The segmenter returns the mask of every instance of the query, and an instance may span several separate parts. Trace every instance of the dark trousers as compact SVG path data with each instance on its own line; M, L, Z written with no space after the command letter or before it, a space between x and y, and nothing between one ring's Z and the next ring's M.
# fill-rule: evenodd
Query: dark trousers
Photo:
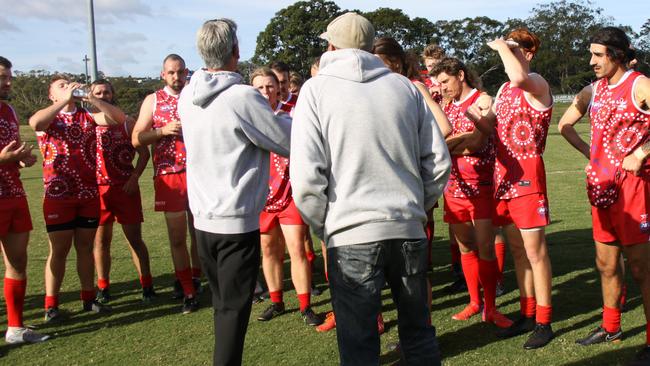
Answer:
M252 305L252 298L260 263L260 230L241 234L217 234L196 230L199 257L201 261L202 268L209 282L213 297L215 343L213 361L213 365L241 365L245 337Z
M336 247L328 249L328 260L329 280L333 306L336 319L337 338L341 365L379 365L380 343L377 325L377 318L381 308L381 290L386 280L390 286L394 302L398 311L398 328L401 351L402 364L422 366L429 365L440 365L440 356L434 327L429 323L430 312L427 300L427 239L415 240L398 239Z

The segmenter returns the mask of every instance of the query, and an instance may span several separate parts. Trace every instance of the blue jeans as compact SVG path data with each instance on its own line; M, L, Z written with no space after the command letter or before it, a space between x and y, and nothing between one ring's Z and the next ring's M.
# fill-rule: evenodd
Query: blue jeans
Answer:
M393 298L398 310L398 328L403 365L440 365L440 356L434 327L429 324L430 310L427 301L427 243L426 239L414 240L392 239L376 242L336 247L328 249L328 266L330 287L337 326L337 338L341 365L379 365L380 343L377 325L377 318L381 308L381 291L386 280L390 286Z

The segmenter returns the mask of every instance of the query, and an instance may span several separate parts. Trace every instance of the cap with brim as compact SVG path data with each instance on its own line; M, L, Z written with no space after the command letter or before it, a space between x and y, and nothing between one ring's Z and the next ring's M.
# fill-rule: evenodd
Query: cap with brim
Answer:
M319 36L330 43L337 48L342 49L351 48L364 50L370 52L374 43L375 31L373 26L365 17L353 12L348 12L338 17L328 24L326 31Z

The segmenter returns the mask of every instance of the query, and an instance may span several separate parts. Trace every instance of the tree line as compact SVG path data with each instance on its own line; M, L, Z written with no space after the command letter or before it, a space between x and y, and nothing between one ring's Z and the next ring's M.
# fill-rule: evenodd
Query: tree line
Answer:
M355 11L365 16L373 23L378 37L387 36L395 38L406 50L419 54L427 44L435 43L443 47L450 56L458 57L480 76L485 90L494 93L506 77L497 54L486 45L488 41L504 35L513 28L525 26L538 35L542 42L541 46L532 63L532 69L545 76L555 94L569 94L577 92L595 77L589 66L589 35L601 27L612 25L622 27L631 38L637 52L638 70L650 76L650 18L637 33L628 26L614 23L614 19L604 14L603 9L596 7L590 0L562 0L535 5L529 12L530 16L524 19L511 18L503 22L482 16L452 20L439 20L434 22L422 17L410 17L400 9L380 8L366 13L355 9L341 9L335 2L326 0L311 0L297 2L278 11L257 38L255 54L251 60L240 62L240 71L247 81L250 72L258 65L264 65L274 61L283 61L303 76L308 76L312 61L324 52L326 43L318 36L324 32L328 23L336 17L348 11ZM21 121L25 123L34 112L48 104L47 90L50 74L42 69L25 73L17 72L13 82L12 103ZM116 102L128 115L137 116L140 104L144 97L162 86L161 82L154 78L110 77L116 89ZM85 75L69 75L76 81L85 81Z

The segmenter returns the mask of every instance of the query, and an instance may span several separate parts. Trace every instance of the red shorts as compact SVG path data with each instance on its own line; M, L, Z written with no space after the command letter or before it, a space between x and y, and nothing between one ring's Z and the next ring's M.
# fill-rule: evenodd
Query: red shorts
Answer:
M593 239L598 242L605 243L617 242L624 246L650 242L650 223L649 219L650 209L650 181L644 180L631 174L627 174L622 182L617 200L611 206L604 208L592 207Z
M473 222L474 220L489 219L493 218L495 202L493 195L492 187L481 189L478 196L469 198L459 198L447 193L444 194L444 213L443 218L444 222L451 224L458 224L468 222Z
M279 224L286 225L305 225L305 223L301 217L293 200L291 202L284 210L278 212L270 213L262 211L260 215L260 233L266 233L270 232L273 228Z
M63 224L69 224L74 222L79 218L89 219L87 224L97 226L100 213L100 203L99 196L95 198L81 199L72 198L68 199L60 199L44 198L43 203L43 209L46 226L57 226ZM80 227L87 227L85 225L74 225L69 228Z
M155 202L155 211L162 212L177 212L189 210L189 205L187 193L186 172L182 172L180 173L160 175L154 178Z
M99 189L101 210L100 215L99 225L102 225L114 222L116 218L118 223L129 225L138 224L143 222L143 216L141 198L139 189L134 193L130 195L124 192L121 186L99 185Z
M7 233L14 233L27 232L32 230L32 223L28 203L26 197L18 197L14 198L4 198L0 199L0 237L4 237Z
M518 229L528 229L547 226L550 222L550 216L547 196L543 193L536 193L510 199L502 200L496 199L495 213L493 219L493 226L497 227L504 226L514 223Z

